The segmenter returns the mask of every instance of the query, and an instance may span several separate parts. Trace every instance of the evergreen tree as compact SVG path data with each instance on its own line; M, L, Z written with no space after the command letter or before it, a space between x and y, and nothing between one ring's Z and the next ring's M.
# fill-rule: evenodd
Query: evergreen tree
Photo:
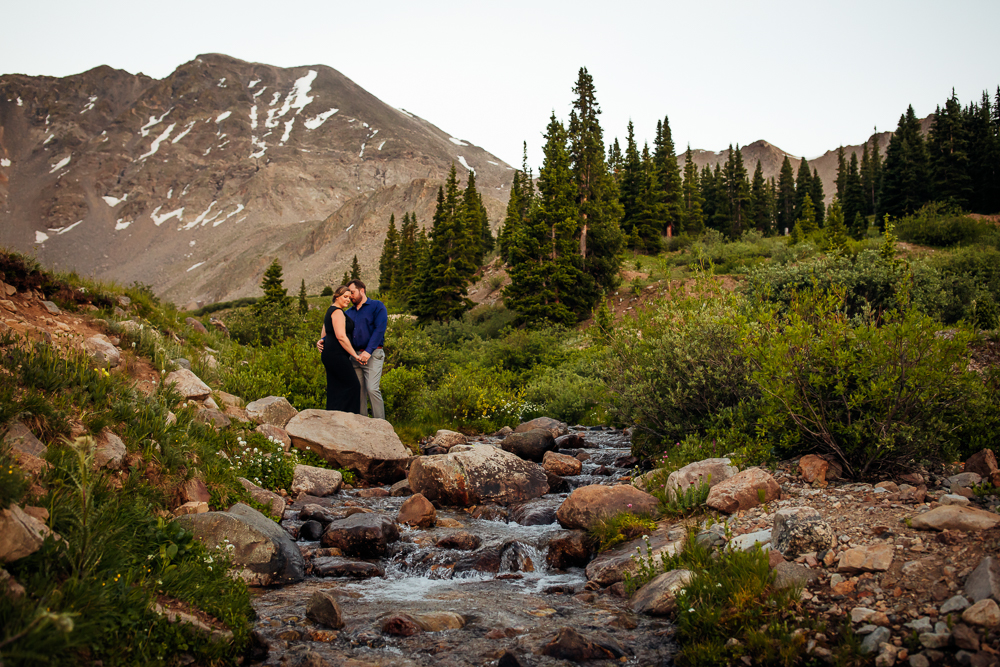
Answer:
M700 235L704 230L704 219L701 190L698 179L698 170L694 163L690 146L688 146L685 156L684 176L682 190L682 205L683 209L681 226L684 233L694 236Z
M767 183L764 178L760 160L758 159L750 190L750 226L765 234L769 234L772 230L771 219L771 206L768 200Z
M749 217L750 199L750 186L739 146L734 149L730 144L729 153L723 174L729 218L727 232L731 238L738 239L745 229Z
M815 211L817 226L821 228L825 225L825 204L824 200L825 196L822 181L816 169L814 168L810 193Z
M953 90L943 109L938 107L931 127L927 144L930 168L932 190L931 196L938 201L949 203L966 210L973 196L972 184L973 180L969 170L967 124L960 104Z
M620 267L619 253L625 242L619 225L623 212L619 199L618 186L606 161L602 129L599 120L600 110L592 78L585 68L581 68L573 91L575 95L568 128L568 149L571 172L577 188L576 203L580 216L580 226L574 233L583 270L591 276L600 290L610 290L617 286Z
M836 186L836 198L842 201L845 193L845 189L847 173L847 163L845 157L843 146L839 146L837 150L837 156L838 164L835 182Z
M872 181L874 176L873 171L872 159L869 153L867 141L863 146L862 157L859 170L861 184L863 207L863 211L865 215L874 215L872 195L873 184Z
M262 280L261 287L264 293L263 298L256 303L262 306L269 304L275 304L281 306L286 306L290 305L291 299L287 294L287 290L283 287L282 267L278 260L274 259L265 272Z
M572 173L566 130L553 114L547 128L543 163L537 184L538 192L526 222L519 229L511 250L510 285L504 290L507 307L518 312L521 321L548 321L570 325L588 315L599 298L593 279L583 271L577 234L581 224L581 213L577 201L579 194L576 176Z
M872 142L871 165L871 177L870 192L866 190L866 200L870 202L870 213L874 216L873 220L879 220L881 216L880 200L882 195L883 164L878 143L878 135L877 128L874 128L874 133Z
M411 287L417 276L418 268L416 218L414 213L404 213L402 226L400 234L396 265L392 274L391 293L404 302L408 300L412 291Z
M705 189L706 210L707 226L722 233L727 234L731 225L730 220L729 198L727 192L727 187L721 163L716 163L715 168L711 172L711 177L708 181L708 185ZM711 206L707 203L711 200Z
M343 276L340 284L346 286L351 281L350 272L348 269Z
M620 185L620 178L624 162L624 158L617 137L609 148L608 155L608 165L609 171L616 182Z
M883 170L883 179L881 208L892 217L900 217L914 212L928 201L928 186L929 170L927 153L925 143L920 131L919 121L916 117L913 109L910 105L905 114L901 115L897 128L890 140ZM845 203L845 218L847 215L847 208Z
M826 235L831 247L839 253L845 252L848 247L848 236L842 209L838 199L834 199L830 206L827 218Z
M309 307L307 299L306 290L304 279L302 279L298 299L298 308L299 314L304 316L308 311Z
M777 206L778 212L777 217L779 233L788 233L794 226L796 210L796 199L794 173L789 159L786 154L779 173L777 196Z
M354 255L351 266L350 271L350 279L353 280L357 279L361 279L360 267L357 256L358 255Z
M644 183L644 177L642 161L635 141L633 124L630 119L627 130L627 144L620 179L620 199L623 211L620 227L627 234L631 234L632 229L635 225L635 220L638 213L639 200Z
M662 251L661 231L664 214L664 206L661 198L663 194L658 182L656 168L647 146L644 146L641 161L641 174L642 178L637 200L634 206L630 244L635 250L652 254L656 254ZM631 239L639 239L639 244L634 243Z
M802 209L799 217L796 221L796 227L800 229L803 235L807 235L819 230L815 220L815 210L814 210L811 197L807 197L803 199Z
M467 283L476 270L475 257L479 239L478 226L472 232L462 214L456 169L452 164L444 189L440 189L429 241L430 245L412 301L414 313L423 321L445 321L459 317L473 305L467 297Z
M654 164L656 181L661 193L657 198L662 205L663 224L662 231L674 235L681 233L681 226L683 190L682 180L668 118L665 116L662 123L658 122L654 146L653 160Z
M857 216L864 216L865 200L859 169L857 154L852 153L845 183L845 192L842 207L845 220L854 221ZM851 233L854 238L860 239L867 230L855 228L852 223Z
M387 234L383 244L382 252L379 261L379 291L385 294L391 293L393 285L393 276L396 266L399 250L399 237L395 223L395 219L394 214L391 214Z
M1000 212L1000 136L994 121L997 111L991 103L988 93L984 90L980 104L971 104L966 114L969 161L969 171L972 182L972 196L969 208L974 212L986 214Z
M797 174L796 181L796 198L795 211L796 219L801 218L805 199L812 198L812 171L806 158L802 158ZM815 213L815 202L812 202L814 211Z
M475 267L482 266L486 253L492 250L494 240L490 231L487 213L477 189L475 181L475 172L470 171L466 187L462 195L459 213L459 224L464 230L467 237L466 245L470 254L469 259Z

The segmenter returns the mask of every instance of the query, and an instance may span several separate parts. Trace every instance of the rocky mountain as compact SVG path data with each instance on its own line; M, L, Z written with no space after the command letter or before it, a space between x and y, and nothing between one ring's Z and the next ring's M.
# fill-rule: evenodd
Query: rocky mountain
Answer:
M796 177L802 158L788 153L764 140L759 140L739 148L749 177L752 178L757 162L760 161L763 175L767 179L773 178L777 180L784 158L788 156ZM826 205L831 202L836 192L835 182L838 164L837 149L835 148L816 158L808 158L810 167L818 172L823 183ZM692 157L699 170L707 164L714 169L716 164L724 165L729 156L729 149L718 152L696 149L692 149ZM873 133L866 142L870 152L876 141L881 155L884 161L892 131ZM845 158L849 163L852 154L856 154L860 163L864 144L843 146ZM933 120L932 115L921 120L921 130L926 134L929 130ZM685 159L682 151L678 158L678 164L683 168Z
M294 290L303 278L310 293L338 281L357 253L365 280L377 282L377 262L390 213L417 212L419 222L429 226L438 188L453 163L463 181L472 169L494 225L500 222L509 194L512 168L484 150L455 137L404 110L388 106L333 69L323 66L280 68L215 54L199 56L160 81L103 66L69 78L0 75L0 244L35 254L44 265L126 283L137 281L151 285L158 294L185 306L256 294L263 271L275 256L284 264L285 285Z

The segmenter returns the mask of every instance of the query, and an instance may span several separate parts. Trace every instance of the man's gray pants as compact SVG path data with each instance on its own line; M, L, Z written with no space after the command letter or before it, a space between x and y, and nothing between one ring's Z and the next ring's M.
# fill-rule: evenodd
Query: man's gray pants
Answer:
M367 416L369 398L371 403L373 417L379 419L385 419L385 410L380 388L380 383L385 355L383 349L377 348L364 366L352 360L356 374L360 384L360 414Z

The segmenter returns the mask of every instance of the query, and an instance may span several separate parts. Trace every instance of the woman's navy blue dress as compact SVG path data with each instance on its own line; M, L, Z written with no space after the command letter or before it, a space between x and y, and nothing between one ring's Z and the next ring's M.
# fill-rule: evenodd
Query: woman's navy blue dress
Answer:
M360 386L350 357L337 339L333 328L332 317L335 307L331 306L326 313L324 320L326 335L323 340L323 348L321 359L326 371L327 388L326 397L326 410L334 410L344 412L359 413L360 399ZM345 316L345 331L349 341L353 335L354 322Z

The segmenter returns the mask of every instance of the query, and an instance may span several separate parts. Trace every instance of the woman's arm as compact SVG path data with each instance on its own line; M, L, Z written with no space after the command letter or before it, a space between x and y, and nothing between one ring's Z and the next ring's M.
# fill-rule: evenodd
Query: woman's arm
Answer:
M336 338L340 344L348 354L352 358L361 362L346 334L345 322L346 316L343 311L337 310L332 315L332 324Z

